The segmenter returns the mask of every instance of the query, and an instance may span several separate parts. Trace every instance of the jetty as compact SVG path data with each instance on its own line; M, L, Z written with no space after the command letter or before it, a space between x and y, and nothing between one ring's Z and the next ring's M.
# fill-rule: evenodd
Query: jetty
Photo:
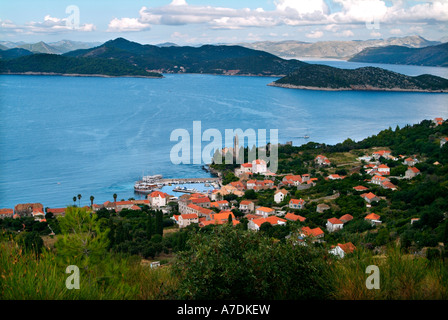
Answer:
M209 184L216 188L221 188L221 178L214 177L204 178L164 178L160 175L156 175L158 176L145 177L141 180L136 182L134 186L134 191L138 193L142 193L146 194L150 193L155 190L161 188L165 186L172 185L192 184L199 183Z

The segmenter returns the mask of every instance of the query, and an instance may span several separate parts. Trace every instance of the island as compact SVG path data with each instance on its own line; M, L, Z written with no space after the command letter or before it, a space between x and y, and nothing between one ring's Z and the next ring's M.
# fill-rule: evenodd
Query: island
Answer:
M424 66L448 67L448 43L443 43L443 44L421 48L411 48L403 46L399 46L395 45L391 46L371 48L367 48L352 57L347 61L354 62L381 63L392 64L417 65Z
M376 67L365 67L354 69L342 69L324 65L311 64L302 67L293 73L268 84L270 86L299 89L338 91L349 90L384 91L401 91L424 92L448 92L448 80L437 76L425 74L413 77L401 74Z

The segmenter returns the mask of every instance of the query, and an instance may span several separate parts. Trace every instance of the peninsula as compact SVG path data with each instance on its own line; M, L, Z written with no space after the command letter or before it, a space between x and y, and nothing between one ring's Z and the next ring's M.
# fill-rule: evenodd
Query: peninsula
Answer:
M401 74L375 67L365 67L352 70L348 69L341 69L324 65L319 65L308 65L289 75L273 82L267 85L279 87L301 89L337 91L350 90L383 91L401 91L424 92L448 92L448 80L440 77L426 74L414 77Z

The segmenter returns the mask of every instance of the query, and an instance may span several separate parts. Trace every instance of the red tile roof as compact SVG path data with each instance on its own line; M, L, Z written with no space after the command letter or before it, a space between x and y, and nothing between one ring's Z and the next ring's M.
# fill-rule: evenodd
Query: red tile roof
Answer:
M334 225L335 224L343 224L343 222L338 219L333 217L334 218L327 219L327 221Z
M380 216L374 213L371 213L365 217L365 219L370 220L379 220L380 218Z
M338 245L344 252L348 254L348 253L352 253L352 252L357 249L356 248L351 242L347 242L349 243L341 244L338 243Z
M297 215L293 213L287 213L284 218L287 220L297 221L298 220L302 222L303 222L307 219L306 218L299 215Z

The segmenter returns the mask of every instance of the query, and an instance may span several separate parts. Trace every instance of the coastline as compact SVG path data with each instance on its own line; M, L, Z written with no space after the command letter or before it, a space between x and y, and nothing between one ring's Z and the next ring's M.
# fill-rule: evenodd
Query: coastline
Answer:
M55 76L80 77L92 77L113 78L140 78L161 79L165 77L163 75L160 77L153 76L131 75L121 75L117 76L100 74L78 74L64 73L42 72L14 72L8 73L2 72L0 75L34 75Z
M429 93L448 93L448 90L433 90L413 89L391 88L365 87L367 86L354 86L350 88L329 88L321 87L303 86L299 86L288 84L280 84L273 82L268 84L268 86L278 87L290 89L312 90L317 91L374 91L397 92L406 92Z

